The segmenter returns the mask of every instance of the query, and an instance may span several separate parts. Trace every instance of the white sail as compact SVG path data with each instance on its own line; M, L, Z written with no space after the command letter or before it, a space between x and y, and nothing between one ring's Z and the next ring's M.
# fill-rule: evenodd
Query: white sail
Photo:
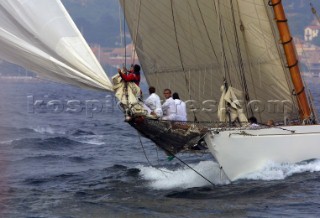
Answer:
M0 3L0 58L26 68L37 73L39 76L74 85L93 89L112 90L112 85L101 66L64 7L59 0L2 0Z
M283 110L285 104L290 105L290 115L292 119L298 118L295 96L292 96L292 82L288 79L289 72L282 60L283 56L280 48L279 37L276 30L274 30L272 8L268 4L268 0L235 0L231 1L213 0L132 0L128 1L120 0L134 41L139 59L149 84L155 86L160 93L166 87L178 92L182 100L192 100L189 105L193 104L197 109L194 113L189 110L188 119L193 121L194 115L201 121L218 121L217 112L220 95L220 88L226 78L229 85L243 92L247 99L241 98L247 117L253 112L262 123L270 119L281 121L287 114Z

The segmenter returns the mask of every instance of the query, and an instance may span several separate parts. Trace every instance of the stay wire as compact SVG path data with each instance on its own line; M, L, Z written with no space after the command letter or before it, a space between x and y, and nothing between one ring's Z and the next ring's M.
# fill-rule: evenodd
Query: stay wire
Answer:
M123 12L124 10L123 15L123 38L124 42L123 43L125 55L125 61L124 65L126 68L126 59L127 55L126 42L126 26L125 28L126 24L126 6L125 2L127 1L124 1L123 6Z
M186 166L197 174L212 185L213 186L214 186L216 185L207 178L193 168L185 162L170 151L167 149L163 147L162 149L169 153L172 156L178 160Z
M208 182L213 186L215 186L216 185L207 178L193 168L185 162L170 151L167 149L163 147L161 148L164 150L172 156L178 160L193 171L201 177ZM166 171L164 171L158 168L153 166L149 160L145 151L145 149L142 142L140 133L137 130L138 134L139 140L143 150L145 156L150 166L155 168L162 172L165 176L167 176L163 173L169 173Z
M181 50L180 45L179 43L177 29L176 24L176 20L174 12L174 9L173 0L170 1L171 5L171 13L173 25L175 36L175 37L177 48L179 55L180 62L182 71L184 75L184 77L186 84L189 84L190 81L188 79L186 74L184 65ZM191 91L188 86L188 94L190 99L192 99L191 92ZM193 112L194 121L197 121L197 117L194 111Z
M133 42L132 56L131 59L132 57L131 64L133 65L135 63L136 51L137 42L138 34L140 23L141 6L141 0L139 2L139 6L137 16L137 22L136 31L134 35Z
M164 173L170 173L172 172L165 171L161 169L159 169L159 168L152 165L148 157L147 156L144 146L141 139L141 134L137 131L138 132L138 136L140 143L141 146L144 153L145 157L146 158L149 165L150 166L162 172L165 177L166 177L168 176Z
M310 2L311 11L317 19L320 24L320 18L317 13L317 11L314 7L312 3Z

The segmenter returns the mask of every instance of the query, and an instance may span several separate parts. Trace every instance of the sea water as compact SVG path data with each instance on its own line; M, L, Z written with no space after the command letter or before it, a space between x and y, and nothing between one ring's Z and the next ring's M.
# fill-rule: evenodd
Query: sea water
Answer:
M109 93L84 90L69 86L35 80L9 80L1 79L0 98L0 217L318 217L320 213L320 160L313 160L296 164L277 164L270 162L261 171L250 174L232 183L227 180L209 153L196 155L183 154L179 156L188 166L181 163L178 159L168 160L163 152L157 149L151 141L140 137L136 131L123 121L124 117ZM312 91L315 99L320 99L319 80L309 81L309 87ZM316 100L317 109L320 101Z

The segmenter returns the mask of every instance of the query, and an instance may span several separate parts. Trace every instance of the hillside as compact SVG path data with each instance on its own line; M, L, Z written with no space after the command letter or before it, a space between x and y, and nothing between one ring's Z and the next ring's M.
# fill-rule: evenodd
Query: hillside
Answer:
M62 2L68 11L78 27L86 39L90 43L97 43L104 47L115 47L116 44L120 42L120 38L119 5L118 0L62 0Z
M63 3L88 42L100 44L104 47L113 47L120 43L120 18L123 19L123 14L119 15L119 4L118 0L62 0ZM303 30L307 26L314 20L314 16L311 12L310 6L310 2L314 5L316 9L320 10L320 5L319 1L313 0L282 0L288 16L291 29L293 35L302 38L304 33Z

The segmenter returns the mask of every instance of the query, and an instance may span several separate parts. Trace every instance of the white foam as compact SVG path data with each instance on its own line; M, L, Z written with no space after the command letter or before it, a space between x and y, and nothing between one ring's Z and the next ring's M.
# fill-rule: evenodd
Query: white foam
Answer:
M11 144L13 141L18 140L20 139L12 139L14 140L1 141L0 144Z
M253 173L251 173L243 177L242 179L259 180L281 180L286 178L294 174L305 172L315 172L320 171L320 160L312 160L314 161L307 162L303 162L295 164L290 164L288 163L284 164L280 164L272 162L268 162L265 167L261 170Z
M105 140L103 135L95 135L91 136L77 136L74 140L79 142L88 144L97 145L103 145L105 144Z
M158 169L153 167L140 166L136 166L141 170L140 175L146 180L150 181L149 186L155 189L171 189L178 188L185 189L195 187L201 187L211 185L211 184L191 169L186 166L173 170L162 168ZM218 164L212 161L203 161L197 164L191 164L190 166L206 178L211 182L215 184L225 184L230 183L225 179L221 177L221 173Z
M178 188L185 189L195 187L201 187L210 185L210 183L186 166L173 170L162 168L159 169L149 166L150 167L139 165L140 173L143 179L148 180L150 188L159 189L173 189ZM257 180L282 180L294 174L306 172L316 172L320 171L320 159L307 162L303 162L295 164L280 164L272 162L268 162L262 170L248 174L240 179ZM214 184L229 184L230 182L224 177L223 172L221 172L217 163L212 161L203 161L197 164L191 164L190 166Z
M58 130L48 126L44 127L37 127L33 129L36 132L42 134L65 134L65 132L61 130Z

